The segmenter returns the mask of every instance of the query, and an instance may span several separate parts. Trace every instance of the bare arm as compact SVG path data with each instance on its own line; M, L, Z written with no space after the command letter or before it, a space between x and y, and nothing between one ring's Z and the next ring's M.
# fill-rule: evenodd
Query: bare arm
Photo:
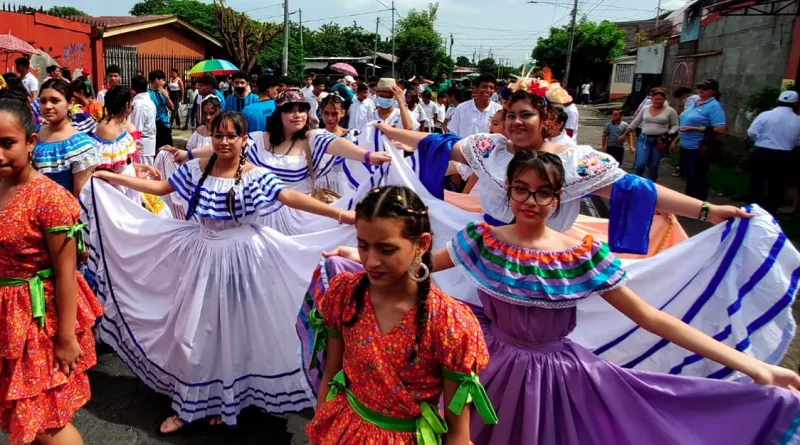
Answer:
M329 336L327 340L326 351L326 358L325 369L322 376L319 388L318 398L315 410L318 413L326 401L328 384L338 372L342 369L343 364L344 342L340 339L332 338Z
M78 197L83 188L88 180L92 175L94 168L89 168L73 174L74 190L74 196Z
M342 210L321 202L303 193L290 189L283 189L278 196L278 200L285 205L292 208L337 220L342 223L351 224L355 223L355 217L354 212Z
M679 118L677 113L674 109L670 108L669 119L669 127L668 134L674 134L678 132L679 126Z
M478 181L478 177L477 175L473 173L468 179L463 191L464 194L469 194L474 187Z
M704 333L688 325L680 320L649 305L625 285L602 295L604 299L630 319L646 330L690 351L752 377L757 382L780 384L781 382L768 377L774 370L758 360L715 340ZM792 384L796 385L800 384L800 377L793 373L795 377L790 379Z
M330 143L326 151L328 153L334 155L361 162L365 161L365 155L369 153L370 164L380 164L386 162L390 162L391 157L388 153L382 152L372 152L370 153L344 138L338 137Z
M119 185L125 187L147 194L159 196L163 196L174 192L174 189L168 181L155 181L151 180L125 176L105 171L97 171L94 176L98 178L106 181L113 185Z
M469 431L470 409L463 409L461 413L457 415L449 409L444 409L445 419L447 426L447 433L445 433L443 440L444 445L470 445ZM443 390L444 400L444 406L448 407L454 395L458 388L459 383L444 378Z
M437 250L432 253L432 272L437 272L447 270L455 267L447 249L443 248L438 250Z
M76 239L68 239L65 232L58 232L45 234L47 246L53 263L55 290L55 300L58 323L56 334L55 354L56 358L55 367L68 375L76 368L75 364L82 352L76 338L77 305L76 254Z
M602 134L601 147L601 151L606 152L606 148L608 135L609 134L604 131ZM626 130L626 134L628 131L630 130Z
M425 133L394 128L384 123L375 126L391 140L396 141L416 149L420 141L429 136L430 135ZM450 155L450 160L468 164L461 150L461 142L459 142L454 145Z

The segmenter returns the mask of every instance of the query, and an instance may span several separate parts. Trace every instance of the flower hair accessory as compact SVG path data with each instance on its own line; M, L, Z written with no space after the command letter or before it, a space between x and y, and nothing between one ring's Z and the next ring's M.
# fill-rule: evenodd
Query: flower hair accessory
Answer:
M1 75L0 78L0 90L3 90L8 88L8 86L5 80Z

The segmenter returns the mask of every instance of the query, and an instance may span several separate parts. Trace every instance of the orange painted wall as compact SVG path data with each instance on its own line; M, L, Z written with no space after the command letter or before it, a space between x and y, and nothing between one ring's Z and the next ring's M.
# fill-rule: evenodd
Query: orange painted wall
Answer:
M170 24L157 27L104 38L104 45L129 45L136 46L138 54L174 55L198 58L204 58L206 51L205 41L190 36L187 31L177 29L174 25Z
M44 50L63 67L69 67L72 72L77 68L89 68L94 74L96 59L93 54L93 45L91 36L92 30L91 26L38 13L28 14L0 11L0 33L9 33L27 42L38 49ZM13 60L20 55L11 54L8 66L0 66L3 71L13 71Z

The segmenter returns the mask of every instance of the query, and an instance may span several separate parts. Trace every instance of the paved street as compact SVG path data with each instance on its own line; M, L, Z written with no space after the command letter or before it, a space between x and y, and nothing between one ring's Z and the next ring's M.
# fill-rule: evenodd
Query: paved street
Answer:
M100 346L98 365L90 371L93 397L89 404L76 415L75 423L88 445L154 445L167 444L204 445L307 444L303 429L311 413L304 415L268 416L257 410L246 411L239 419L240 425L237 429L217 428L213 430L206 426L192 427L178 435L167 437L160 437L155 433L161 421L171 414L169 399L155 393L141 383L108 348ZM582 107L582 126L580 130L580 142L599 148L603 119ZM671 176L671 168L662 165L661 184L683 191L682 181ZM783 364L795 369L800 361L796 341ZM681 222L691 235L709 227L700 222L683 220ZM717 203L732 203L713 191L711 201ZM630 153L626 153L625 168L631 170L633 157ZM176 145L180 145L179 139L188 139L189 133L176 133ZM0 437L0 445L7 445L7 437ZM286 335L296 335L292 332Z

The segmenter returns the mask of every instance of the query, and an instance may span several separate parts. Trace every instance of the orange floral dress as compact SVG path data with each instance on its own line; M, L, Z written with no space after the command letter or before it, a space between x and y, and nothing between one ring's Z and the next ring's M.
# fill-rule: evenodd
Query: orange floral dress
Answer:
M97 363L92 328L97 317L102 316L102 308L82 276L76 270L78 311L76 329L77 339L83 354L77 364L77 369L68 377L60 371L54 372L54 341L58 325L53 278L44 278L44 327L33 316L31 293L28 285L0 285L0 427L10 435L10 444L15 445L33 441L36 435L65 426L77 410L90 399L90 388L86 370ZM42 177L21 188L0 212L3 228L0 232L0 278L30 280L39 272L53 267L45 238L45 230L58 227L73 226L78 220L80 209L77 200L63 188L48 178Z
M381 335L367 289L365 293L363 307L354 326L343 325L355 314L354 290L363 274L343 272L333 278L325 295L316 295L317 306L327 327L340 333L344 343L343 369L349 383L349 388L361 404L382 415L397 418L415 418L421 415L419 404L424 401L437 408L443 389L442 368L466 374L480 371L486 367L489 357L479 323L469 308L432 286L428 301L428 320L421 339L418 357L413 364L408 362L409 353L413 347L416 328L416 307L411 309L386 335ZM344 393L340 392L322 406L306 429L309 438L321 445L333 444L372 445L408 445L417 443L415 432L394 431L381 428L365 420L352 409Z

